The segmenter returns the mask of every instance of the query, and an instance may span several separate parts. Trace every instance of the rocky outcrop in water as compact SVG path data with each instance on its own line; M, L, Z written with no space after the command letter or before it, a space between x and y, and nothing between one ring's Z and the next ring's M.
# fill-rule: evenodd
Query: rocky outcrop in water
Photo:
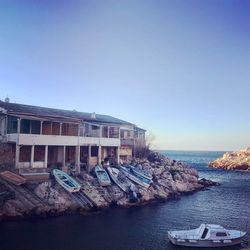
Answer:
M209 166L215 168L220 168L228 170L246 170L250 171L250 147L249 147L244 150L240 150L242 151L228 153L228 152L223 155L223 157L209 163Z
M172 160L156 152L152 152L147 159L141 160L134 160L132 164L140 164L142 168L147 170L153 175L153 182L148 189L136 185L138 191L141 197L137 202L131 203L129 195L125 193L114 183L108 187L101 187L98 182L96 177L92 174L83 172L78 176L74 178L82 185L81 191L76 194L72 194L64 190L52 177L49 181L37 183L28 183L18 187L1 179L0 180L2 187L5 187L5 194L9 194L3 200L0 205L0 218L20 217L31 216L44 216L68 213L85 213L94 210L107 208L113 205L128 207L136 205L140 205L158 201L164 201L178 197L182 194L189 193L204 189L208 186L212 186L216 183L203 179L199 180L197 171L183 163Z

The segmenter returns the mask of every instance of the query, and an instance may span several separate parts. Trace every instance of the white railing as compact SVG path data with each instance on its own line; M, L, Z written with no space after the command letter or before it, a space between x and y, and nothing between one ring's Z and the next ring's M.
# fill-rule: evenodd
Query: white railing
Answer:
M22 145L50 145L65 146L87 145L92 144L90 145L113 146L120 146L120 139L118 138L110 138L88 137L69 136L51 135L45 135L25 134L8 134L7 137L7 141L10 142L17 142Z

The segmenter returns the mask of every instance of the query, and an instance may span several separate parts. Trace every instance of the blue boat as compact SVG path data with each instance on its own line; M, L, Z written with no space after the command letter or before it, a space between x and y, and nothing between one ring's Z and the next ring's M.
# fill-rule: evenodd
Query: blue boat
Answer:
M58 169L54 169L53 172L53 174L57 182L64 188L68 191L72 193L73 192L77 192L79 191L81 187L79 183L77 182L71 177L66 173Z
M111 181L108 174L105 169L98 165L95 168L95 173L98 179L99 184L102 186L107 186L111 185Z
M140 165L136 167L137 166L133 166L129 165L133 172L137 175L139 175L149 180L152 180L153 178L153 177L149 172L149 171L142 169L142 167Z
M131 168L130 166L126 167L125 166L121 166L121 169L126 176L131 180L143 187L148 188L152 182L152 180L147 179L140 175L135 174Z
M131 189L131 186L135 185L126 177L126 176L123 172L116 168L110 167L107 168L109 174L112 179L117 185L122 190L126 193L129 193Z

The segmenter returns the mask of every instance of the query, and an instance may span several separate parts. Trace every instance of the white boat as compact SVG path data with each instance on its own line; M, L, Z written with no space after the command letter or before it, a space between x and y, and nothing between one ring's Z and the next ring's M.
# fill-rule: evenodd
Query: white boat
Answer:
M150 171L147 171L140 166L141 165L137 166L134 166L130 165L131 168L134 173L145 178L149 180L152 180L153 178L153 176L148 172Z
M246 235L246 232L235 230L229 230L219 225L209 224L201 224L199 228L190 230L172 231L168 231L168 237L172 244L181 246L198 247L220 247L236 245L241 243L241 239Z
M108 172L113 181L125 192L128 193L130 192L130 187L134 185L119 169L111 167L107 167Z
M121 166L121 169L128 178L138 184L146 188L148 188L152 182L152 181L145 178L139 175L134 174L131 168L129 167L127 167Z
M54 174L55 178L60 185L68 191L72 193L73 192L77 192L79 191L81 187L79 183L77 182L71 177L66 173L60 170L56 169L53 170L53 176Z
M111 181L108 174L105 169L98 165L95 168L95 173L98 179L100 185L103 186L107 186L111 185Z

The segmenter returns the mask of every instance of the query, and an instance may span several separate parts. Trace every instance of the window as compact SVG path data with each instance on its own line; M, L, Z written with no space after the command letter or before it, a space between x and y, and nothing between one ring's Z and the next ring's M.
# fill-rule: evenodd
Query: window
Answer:
M208 229L206 227L204 230L201 238L204 239L206 236L208 232Z
M52 130L52 126L51 122L47 121L44 121L42 127L42 134L49 135L51 135Z
M23 120L22 118L21 123L20 133L29 134L30 134L30 120L24 119Z
M96 146L92 146L91 149L91 157L97 157L98 155L98 147Z
M52 122L52 135L60 135L60 123L56 122Z
M112 138L119 138L119 128L117 127L110 127L109 130L109 137Z
M16 117L8 116L7 125L7 133L9 134L13 133L17 133L17 119Z
M99 130L99 127L95 125L92 125L92 130Z
M121 138L124 138L124 130L120 130L120 134Z
M227 233L225 232L218 232L217 231L216 236L223 237L227 236Z
M102 137L107 138L108 136L108 127L106 126L102 128Z
M41 123L42 122L38 121L33 120L32 122L31 120L31 133L34 134L40 134Z

